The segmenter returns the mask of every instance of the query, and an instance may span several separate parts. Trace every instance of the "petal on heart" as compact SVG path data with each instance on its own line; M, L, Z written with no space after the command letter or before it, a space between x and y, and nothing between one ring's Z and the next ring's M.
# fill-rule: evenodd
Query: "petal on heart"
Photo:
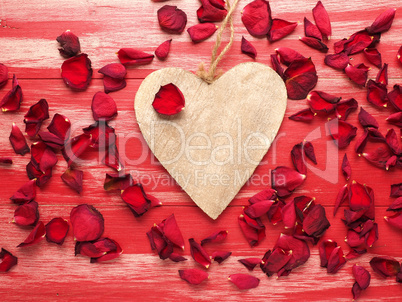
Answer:
M122 79L126 76L127 72L125 66L119 63L112 63L104 66L100 69L99 69L98 73L100 73L106 76L116 79Z
M299 143L294 146L293 147L291 151L291 158L294 166L297 171L302 174L306 175L307 171L307 167L304 161L303 154L303 143Z
M73 90L82 91L86 90L90 83L93 71L91 66L91 62L87 54L83 53L68 59L64 61L61 67L61 76L66 85L73 89Z
M333 250L338 246L336 242L332 240L328 239L324 241L323 240L319 248L320 262L321 267L327 267L328 265L328 260L331 255Z
M277 41L287 36L293 32L296 28L298 24L298 22L291 22L281 19L273 19L272 21L270 30L268 34L268 40L271 42Z
M318 79L314 63L312 62L311 57L306 59L297 60L293 61L285 71L284 74L286 89L287 87L288 97L291 99L304 99L308 95L309 91L313 89L316 84Z
M346 100L338 103L335 109L336 113L336 115L340 120L345 121L351 112L357 109L358 107L358 102L353 98L351 98Z
M346 264L346 260L341 247L340 246L336 246L338 247L335 247L328 258L327 271L329 273L335 274L337 272Z
M386 118L386 121L398 127L402 128L402 111L400 111L392 114Z
M58 160L56 155L53 150L44 143L40 141L32 144L31 149L31 161L37 170L44 172L48 170L53 168L56 164Z
M85 152L92 142L91 135L86 134L84 133L69 140L65 145L65 146L62 151L63 155L63 156L67 162L68 166L72 166L70 165L75 161Z
M306 108L308 109L304 109L290 116L289 117L290 120L306 122L311 122L316 114L317 113L313 113L310 108Z
M91 241L96 240L102 236L104 229L104 219L101 213L94 207L90 205L86 204L81 204L81 205L74 207L70 213L70 221L72 225L74 238L78 241Z
M309 159L315 164L317 164L317 162L315 154L314 147L312 143L306 140L303 146L304 153L308 159Z
M133 184L132 186L128 187L123 191L122 190L121 196L123 200L129 207L133 214L137 217L141 216L147 212L149 210L151 203L141 184Z
M310 47L325 53L326 52L328 51L328 47L322 41L312 37L299 37L299 40Z
M280 61L281 63L287 65L285 66L289 66L292 62L296 60L305 59L305 57L298 52L292 49L285 47L280 47L276 49L275 50L278 55L279 55Z
M5 65L1 63L0 64L0 87L3 87L8 81L8 67Z
M360 123L363 127L368 127L379 128L379 125L376 119L362 107L361 106L360 111L358 117L358 119Z
M270 56L271 60L271 64L274 71L275 70L278 75L283 79L284 79L284 72L283 68L280 63L278 59L278 55L276 54L271 54Z
M393 86L393 90L388 93L387 97L389 101L397 111L402 111L402 86L396 84Z
M160 26L164 31L175 34L179 34L183 32L185 27L187 23L187 16L185 12L175 6L166 5L162 7L157 11L158 22ZM122 64L126 64L123 61Z
M33 122L37 123L41 123L45 120L49 118L49 107L47 101L44 99L42 99L30 107L27 113L25 114L24 119L24 123L33 123ZM28 133L29 136L34 136L37 134L36 133L32 135L32 134Z
M386 63L384 63L382 67L379 71L377 75L375 83L376 82L385 85L385 86L388 85L388 64Z
M157 58L161 60L165 60L167 57L170 51L170 47L171 45L172 39L169 39L159 45L155 51L155 54Z
M179 270L179 272L180 278L193 285L197 285L209 278L209 276L207 272L197 269L185 269L183 270Z
M187 31L190 36L191 39L194 43L198 43L205 40L213 35L217 29L216 25L212 23L200 23L195 25L188 28Z
M367 60L374 65L379 68L381 68L382 64L382 60L381 55L377 49L375 48L365 48L364 50L364 54Z
M37 202L33 200L29 202L18 206L14 213L14 217L13 222L14 222L18 225L23 226L29 226L34 225L38 222L39 218L38 204Z
M35 244L44 238L46 233L46 229L43 223L44 222L39 221L35 227L24 241L25 242L20 243L17 247L25 247L30 246Z
M370 265L375 272L379 275L384 278L384 279L388 277L395 276L399 273L400 269L400 267L399 262L395 259L391 257L387 256L381 256L379 257L373 257L370 262Z
M60 176L64 183L65 183L79 194L82 192L83 184L83 171L77 169L73 169L69 168Z
M259 219L253 219L249 217L246 215L241 214L238 218L238 222L244 236L251 247L256 246L260 243L263 238L265 238L265 227Z
M330 224L326 216L325 208L322 205L318 204L316 205L315 205L304 219L303 222L303 228L306 234L313 237L317 238L321 237L324 233L330 226Z
M321 40L323 38L321 33L317 26L310 21L305 17L304 18L304 30L305 36L310 37L312 37Z
M387 10L380 14L375 20L370 27L367 28L367 31L372 34L381 33L382 33L389 30L392 24L395 15L396 9L387 9Z
M59 42L61 47L59 50L60 53L63 57L68 58L76 56L80 51L80 45L79 38L74 34L70 31L68 30L64 32L61 35L56 38L57 42Z
M244 211L245 214L251 218L255 219L260 217L267 213L272 205L275 201L273 200L264 200L259 202L258 202L251 205L247 207Z
M242 35L241 45L241 49L242 53L243 53L249 56L254 59L256 58L257 54L257 52L254 46L247 40Z
M10 252L2 248L0 254L0 272L6 272L8 271L18 263L18 258L10 253Z
M348 191L348 186L346 183L340 190L337 195L335 203L333 216L335 216L338 209L344 202L348 197L349 192Z
M233 274L229 276L228 280L232 282L238 289L242 290L246 290L250 289L255 288L259 285L260 280L257 278L251 275L245 274Z
M11 112L19 110L21 104L23 100L23 95L22 90L16 77L15 74L13 76L12 87L2 99L0 103L0 107L3 112L7 112L9 111Z
M49 169L43 172L43 171L38 170L32 162L31 160L27 165L26 168L27 174L29 179L34 180L37 186L41 187L42 186L52 177L52 169Z
M24 155L29 152L30 152L30 149L27 143L26 139L19 128L15 123L13 123L11 132L9 138L11 144L16 154Z
M203 23L204 22L219 22L223 20L226 16L227 15L227 11L225 8L225 3L221 0L200 0L202 4L200 8L197 11L197 17L199 21L199 22Z
M238 261L246 267L249 271L253 271L256 266L262 264L262 260L259 258L247 258L243 259L239 259Z
M64 141L69 137L70 132L71 124L70 120L66 117L57 113L53 116L53 118L51 122L47 128L49 132L55 135Z
M268 1L264 0L255 0L245 6L242 11L242 16L241 18L243 23L250 34L254 36L263 36L268 34L270 30L272 21L271 15L271 11L270 6Z
M137 49L131 48L121 48L117 53L118 57L120 61L124 66L139 65L147 64L151 63L154 57L154 55L153 54L149 54Z
M272 188L277 191L278 196L283 197L290 195L293 191L303 183L307 175L302 174L291 168L284 166L280 166L272 170L271 173Z
M398 212L392 216L385 216L384 219L391 225L399 229L402 229L402 213Z
M350 163L347 157L347 156L346 152L345 155L344 155L341 167L343 175L345 176L346 180L349 180L351 176L352 170Z
M187 258L184 257L174 252L173 252L169 255L169 259L173 261L174 262L178 262L187 261Z
M356 136L357 128L350 124L346 122L342 121L338 119L334 119L327 123L327 125L328 129L332 138L333 138L335 143L338 147L340 149L346 148L350 143L352 139Z
M329 66L335 69L343 70L347 67L349 63L349 59L348 55L344 52L339 52L341 53L330 54L325 56L324 63Z
M92 112L94 120L97 121L101 120L106 121L108 121L112 119L116 116L117 116L117 108L116 103L112 97L111 98L108 94L98 91L93 97L91 107Z
M211 258L212 259L220 264L228 258L232 253L233 252L217 251L212 253Z
M345 68L345 72L349 79L358 85L364 87L367 81L368 73L369 68L362 63L358 65L347 64L349 65Z
M321 33L323 38L326 39L330 39L331 34L332 32L331 25L328 13L323 5L321 1L318 1L316 5L312 10L314 19L317 26Z
M61 245L65 242L64 241L67 236L69 229L69 225L68 221L60 217L55 217L57 218L53 218L50 222L46 224L46 239L48 242L52 242Z
M184 97L182 93L178 87L172 83L161 86L161 87L155 95L154 101L153 101L152 105L156 111L161 114L168 115L173 115L178 113L184 109L185 105L185 101Z
M130 186L132 186L134 182L132 177L131 174L116 174L106 173L106 177L104 183L104 190L107 191L114 191L118 190L119 191L124 190Z
M189 239L190 247L190 251L193 258L196 262L207 268L211 265L211 260L209 256L202 246L192 238Z
M393 211L398 212L402 211L402 197L398 197L398 198L394 200L392 204L391 204L387 210L388 211Z
M313 112L316 113L322 112L327 114L335 110L335 109L341 98L324 92L322 91L313 91L308 94L307 99L310 107Z
M210 243L217 243L221 242L226 239L227 235L228 235L228 231L224 230L223 230L216 232L207 237L200 241L202 246L205 244Z

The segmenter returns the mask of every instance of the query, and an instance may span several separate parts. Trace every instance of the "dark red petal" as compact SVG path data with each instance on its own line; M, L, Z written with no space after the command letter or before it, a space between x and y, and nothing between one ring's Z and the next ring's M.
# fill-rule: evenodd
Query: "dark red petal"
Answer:
M268 39L271 43L272 42L279 40L287 36L293 32L297 26L299 22L289 22L285 20L279 19L273 19L272 21L270 30L268 34Z
M367 189L366 185L363 185L355 181L352 181L349 188L348 192L349 196L349 205L351 210L353 211L368 210L373 202L373 201Z
M24 123L31 123L33 122L40 123L45 120L49 118L49 107L47 101L44 99L42 99L30 107L27 113L25 114L24 119ZM35 133L34 135L28 134L31 136L33 136L37 134Z
M315 154L314 147L312 143L308 141L306 141L303 146L304 153L308 159L309 158L314 164L317 164L317 162Z
M124 79L127 73L125 66L119 63L112 63L106 65L100 69L99 69L98 73L100 73L106 76L116 79Z
M348 39L344 38L343 39L338 41L333 44L335 53L340 53L345 51L345 46L349 41Z
M151 203L146 194L141 184L135 184L131 186L122 191L121 196L123 200L129 207L132 212L136 217L141 216L146 213L149 209Z
M365 48L364 51L365 56L368 61L373 64L379 68L381 68L382 64L382 60L381 55L377 49L375 48Z
M363 127L368 127L379 128L379 125L376 119L369 113L361 107L360 110L358 117L358 119L360 123Z
M346 148L350 143L352 139L356 136L357 128L350 124L346 122L342 121L338 119L334 119L327 123L328 128L332 138L333 138L335 143L338 147L340 149Z
M29 179L34 180L36 181L36 185L40 187L46 183L52 176L52 169L49 169L45 171L44 172L37 169L36 168L34 164L33 164L31 160L27 165L26 168L27 174Z
M320 263L321 267L327 267L328 263L328 260L331 255L333 250L338 246L337 243L331 240L326 240L322 242L319 248L320 259Z
M324 92L322 91L313 91L308 94L307 99L309 104L312 111L316 113L320 112L329 113L335 110L336 107L341 98Z
M9 252L3 248L2 247L0 254L0 272L6 272L10 270L13 266L17 265L18 262L18 258L13 255Z
M370 27L367 28L367 31L372 34L378 33L382 33L389 30L392 24L395 15L396 9L388 9L379 15L375 20Z
M61 67L61 76L68 87L74 90L81 91L86 90L90 83L93 71L91 66L91 62L87 54L83 53L71 58L64 61Z
M211 260L209 256L202 246L192 238L189 239L190 247L190 251L192 256L194 260L206 268L210 268L209 267L211 264Z
M276 195L276 191L272 189L266 189L262 191L261 191L253 196L249 199L249 203L252 204L266 200L275 200L277 196Z
M284 166L280 166L272 170L271 173L272 188L277 191L278 196L282 197L290 195L293 191L303 183L306 177L306 175L300 173L288 167Z
M401 112L397 112L393 114L392 114L386 118L386 121L397 126L398 127L402 128L402 110Z
M243 23L250 34L254 36L260 36L267 35L270 31L272 20L271 15L271 11L270 6L268 1L264 0L255 0L245 6L242 11L242 16L241 18Z
M352 248L349 252L345 257L347 261L357 258L366 253L367 253L367 249L363 248Z
M162 221L161 225L162 225L163 234L165 235L168 240L178 247L179 247L184 250L184 240L181 232L177 224L174 214L173 214L169 216L169 217Z
M11 157L0 157L0 164L9 165L13 164L13 161Z
M124 168L122 160L120 156L116 145L112 145L106 150L104 158L102 159L102 163L103 163L107 166L112 168L119 172L120 171Z
M56 40L60 43L61 48L59 48L59 52L63 57L68 58L75 56L80 52L80 45L79 38L74 34L70 31L68 30L64 32L59 36L58 36Z
M14 73L13 77L12 88L3 98L0 103L0 107L3 112L11 111L9 112L18 111L23 100L23 95L22 90Z
M60 218L62 217L56 217L58 218L53 218L50 222L46 224L46 238L48 242L52 242L61 245L63 244L69 230L69 224L67 220Z
M346 185L342 187L338 193L335 203L333 216L335 216L338 209L341 206L348 196L348 186L346 183Z
M234 275L230 275L228 279L234 284L235 284L237 288L241 290L245 290L255 288L259 285L260 280L257 278L253 276L245 274L232 274Z
M7 66L3 65L5 64L0 63L0 87L4 86L8 81L8 70Z
M49 132L40 131L38 134L38 135L42 142L46 144L49 148L50 147L55 150L59 150L63 148L64 144L64 141L55 135Z
M369 136L369 132L365 127L363 135L356 141L355 150L355 152L359 154L359 155L362 154L364 149L367 144Z
M261 222L261 221L256 219L254 220L246 215L241 214L238 218L238 222L244 236L251 247L256 246L258 245L263 238L265 238L265 227ZM256 225L251 225L250 222L252 222Z
M53 116L53 118L51 122L47 128L49 132L55 135L64 141L68 139L71 126L71 124L70 120L66 117L57 113Z
M312 37L300 37L299 40L305 44L324 53L328 51L328 48L322 41Z
M79 194L82 192L83 172L83 171L77 169L73 169L69 168L61 175L61 178L65 183Z
M108 76L104 76L103 80L104 88L105 93L108 93L120 90L126 87L127 84L125 79L116 79Z
M360 236L360 234L355 231L351 229L349 229L347 233L347 235L345 241L350 247L355 248L359 247L364 246L365 242L365 238Z
M322 40L322 35L320 31L317 26L310 21L305 17L304 18L304 28L305 36L310 37L312 37L317 39Z
M302 110L290 116L289 117L290 120L307 122L311 122L316 114L312 112L310 108L309 108Z
M261 264L262 262L260 258L247 258L243 259L239 259L238 261L244 265L249 271L253 271L256 266Z
M291 151L291 158L294 166L297 171L302 174L306 175L307 171L307 168L304 161L303 152L303 143L299 143L294 146Z
M306 234L317 238L321 237L324 233L330 226L330 224L326 216L325 208L321 205L317 204L318 205L315 205L304 219L303 222L303 228Z
M166 5L162 7L157 11L158 20L160 27L165 31L171 33L180 34L184 29L187 23L187 17L186 13L175 6Z
M154 57L154 55L146 53L140 50L132 48L122 48L117 52L118 56L119 59L122 64L126 66L135 65L140 65L147 64L151 63Z
M103 92L98 92L93 96L91 108L94 120L97 121L101 120L108 121L114 118L117 114L117 109L116 102L107 94Z
M345 121L351 112L357 109L358 107L358 102L353 98L351 98L344 101L338 103L335 110L336 111L336 115L340 120Z
M271 60L271 64L274 71L275 70L278 75L283 79L284 79L284 72L283 68L280 63L278 59L278 54L271 54L270 56Z
M364 87L367 81L368 73L369 68L362 63L356 66L350 64L345 68L345 72L348 77L349 77L351 81L355 82L356 84Z
M400 269L400 266L398 261L391 257L386 256L382 256L380 257L373 257L370 262L370 265L374 271L384 278L395 276L399 273Z
M216 243L221 242L226 239L228 232L229 231L223 230L214 233L202 240L201 239L201 244L202 246L207 243Z
M14 214L14 218L13 222L14 222L18 225L22 226L26 226L35 225L39 219L38 204L36 201L31 201L29 202L21 205L15 210Z
M401 263L401 267L399 272L396 277L396 281L400 283L402 283L402 265Z
M324 39L329 39L331 35L332 32L331 27L329 16L321 1L318 1L316 5L312 10L314 19L317 26L320 31L321 32Z
M367 84L367 101L378 107L387 107L387 90L385 85L380 83L378 83L372 80L369 80Z
M402 183L397 183L399 184L392 184L391 186L391 190L390 197L401 197L402 195Z
M397 56L397 58L402 65L402 46L401 46L398 51Z
M345 153L342 163L342 167L341 165L343 175L345 176L346 180L348 180L350 179L352 170L351 167L350 163L347 157L347 154Z
M205 280L209 278L208 273L204 271L197 269L186 269L184 270L179 270L179 272L180 278L184 280L193 285L197 285L201 283Z
M29 152L30 152L30 149L24 136L18 126L14 123L13 123L11 132L9 138L11 144L16 154L24 155Z
M44 222L39 221L35 227L24 241L25 242L20 243L17 247L23 247L30 246L38 242L44 238L46 233L46 229L43 223Z
M101 120L83 129L84 133L91 136L91 143L89 147L99 149L100 151L104 151L104 149L114 148L113 147L116 143L116 136L114 128L110 127L104 120Z
M386 142L393 152L395 154L400 154L401 152L401 150L399 144L399 139L394 129L392 129L392 128L388 130L386 136Z
M191 40L195 43L201 42L210 37L214 34L217 29L216 25L212 23L202 23L194 25L188 28L187 31L189 33Z
M266 260L263 265L262 268L263 272L269 277L273 275L274 273L278 273L292 258L292 253L288 251L284 251L283 249L279 248L275 248L274 250Z
M374 223L373 226L370 231L368 231L365 235L365 242L366 246L371 247L372 247L374 243L378 240L378 224L376 223ZM370 219L369 221L371 221ZM362 233L361 234L362 236Z
M173 252L174 253L172 253L168 256L170 257L168 258L174 262L178 262L187 261L187 258L184 257L178 254Z
M185 105L185 101L184 97L182 93L178 87L172 83L162 86L156 94L152 105L157 112L161 114L168 115L173 115L178 113L184 109Z
M67 162L68 166L69 166L75 161L85 152L90 145L92 141L91 139L91 135L85 134L85 133L70 139L65 145L64 149L62 150L63 156Z
M305 57L298 52L292 49L285 47L280 47L274 50L276 51L276 52L279 56L281 64L282 63L288 66L294 61L296 60L305 59Z
M293 61L285 71L284 76L286 80L285 83L287 90L289 99L303 99L307 97L308 92L314 88L316 84L318 79L314 63L311 61L311 57L307 59L297 60Z
M227 10L225 8L225 3L221 0L200 0L201 4L202 3L201 7L197 10L197 15L199 22L203 23L204 22L217 22L221 21L225 18L227 14Z
M310 251L308 246L306 242L285 234L281 234L276 243L274 249L280 248L287 252L292 251L291 253L292 257L289 262L285 265L284 270L291 270L305 263L309 259L310 255Z
M330 273L334 274L341 268L346 264L346 260L341 247L339 246L337 247L335 247L328 259L327 272Z
M388 93L387 97L389 101L394 107L396 110L401 111L402 111L402 86L396 84L393 86L393 90Z
M163 234L160 229L156 226L155 226L151 228L151 230L147 232L147 236L150 242L152 250L156 250L158 253L159 257L163 260L169 258L170 256L173 252L173 244L168 241Z
M342 51L344 51L349 55L358 53L362 51L366 48L368 47L372 47L377 43L378 43L380 38L380 34L371 35L366 31L368 30L362 30L355 33L351 36L345 41L343 41L340 43L343 47Z
M353 301L359 298L361 294L362 289L358 283L359 282L355 282L353 285L352 290L353 297Z
M315 65L314 64L311 59L312 58L304 58L306 59L295 60L292 62L286 70L285 73L286 78L292 78L307 73L316 73Z
M267 213L274 202L274 200L265 200L253 204L247 207L244 211L245 214L251 218L255 219L260 217Z
M343 70L347 67L349 63L349 59L348 55L344 52L339 52L341 53L330 54L325 56L324 63L329 66L336 69Z
M56 155L53 150L44 143L40 141L32 144L31 149L31 161L37 170L44 172L48 170L53 168L56 164L58 160Z
M217 251L212 254L211 259L212 259L220 264L228 258L232 253L232 252Z
M116 258L122 252L121 248L116 241L108 238L100 238L95 241L91 242L77 242L75 248L75 255L80 254L84 256L91 257L91 263L104 261Z
M394 154L387 144L383 142L378 143L380 144L373 144L377 148L373 150L367 151L363 153L362 154L363 157L371 163L376 166L383 169L387 169L387 167L391 166L393 159ZM381 145L378 147L376 146Z
M394 211L398 212L402 211L402 197L398 197L400 198L395 199L392 204L391 204L387 210L388 211Z
M129 187L133 185L133 179L131 175L132 174L112 174L106 173L106 177L104 183L104 189L107 191L113 191L117 190L119 191L124 190Z
M402 230L402 213L400 212L399 212L392 216L385 216L384 219L391 225Z
M243 53L249 56L254 59L256 58L257 54L257 52L254 46L247 40L242 35L241 45L241 49L242 53Z
M159 45L155 51L155 54L157 58L161 60L165 60L167 57L169 53L172 40L171 38L170 40L166 40L166 41Z
M25 129L25 133L32 138L38 133L42 124L42 122L26 122Z
M104 219L101 213L94 207L90 205L86 204L82 204L73 208L70 214L70 221L73 228L73 232L75 240L80 241L92 241L98 239L103 234L104 228Z
M294 200L293 200L289 202L281 209L282 219L285 228L293 229L296 223L296 218L297 220L296 214L296 210L294 202Z
M112 249L110 248L103 256L96 258L91 258L91 263L97 263L112 260L118 257L122 254L123 251L119 244L115 241L109 238L102 238L97 241L105 241L108 246L114 246L114 248Z
M384 63L382 67L379 71L376 78L376 82L381 84L388 85L388 64L386 63Z

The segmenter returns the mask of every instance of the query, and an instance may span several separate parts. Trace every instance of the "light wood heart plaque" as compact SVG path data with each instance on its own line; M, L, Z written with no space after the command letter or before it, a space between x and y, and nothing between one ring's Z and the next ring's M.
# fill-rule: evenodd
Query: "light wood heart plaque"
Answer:
M197 205L212 219L216 219L229 204L242 187L248 180L268 150L280 127L286 109L287 95L284 83L277 73L267 66L259 63L242 63L229 70L210 85L189 71L177 68L166 68L154 72L144 79L135 97L135 115L141 131L152 152L169 173ZM183 93L185 100L185 109L177 115L171 116L160 115L153 109L152 102L160 87L170 83L175 84Z

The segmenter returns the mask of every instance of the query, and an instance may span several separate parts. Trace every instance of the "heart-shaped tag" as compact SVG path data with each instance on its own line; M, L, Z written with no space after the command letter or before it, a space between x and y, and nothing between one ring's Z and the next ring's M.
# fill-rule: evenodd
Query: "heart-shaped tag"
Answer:
M283 81L276 72L267 66L259 63L242 63L228 71L210 85L189 71L177 68L165 68L152 73L144 79L135 97L135 110L137 122L144 137L154 155L182 188L203 211L215 220L228 205L250 177L268 150L281 125L287 104L287 92ZM153 109L152 102L160 87L170 83L175 84L183 93L185 100L185 109L177 115L171 116L160 115Z

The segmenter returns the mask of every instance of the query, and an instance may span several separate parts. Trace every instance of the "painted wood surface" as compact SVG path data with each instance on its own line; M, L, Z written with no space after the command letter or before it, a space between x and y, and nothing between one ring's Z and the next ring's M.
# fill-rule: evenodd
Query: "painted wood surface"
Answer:
M215 36L200 44L193 44L186 32L180 35L171 35L160 31L155 12L164 4L177 5L188 14L188 27L197 23L195 12L199 5L197 0L174 0L162 3L141 0L125 1L36 0L28 1L0 0L0 61L9 67L10 77L15 73L24 92L24 101L19 112L0 115L0 156L12 156L14 165L0 167L0 245L19 257L19 264L8 273L0 275L0 294L3 300L109 300L170 301L182 296L184 300L261 301L329 300L350 301L353 282L351 267L357 262L372 272L372 284L361 296L361 301L400 301L402 286L392 279L382 280L369 268L368 261L375 255L390 255L402 262L402 233L382 220L393 199L389 197L390 184L401 182L401 170L384 171L374 167L353 152L355 139L349 147L338 152L325 130L326 117L318 117L309 125L288 120L290 115L306 107L306 101L289 101L285 117L276 140L251 179L217 220L213 221L199 209L152 156L140 133L133 108L135 94L144 77L155 70L166 67L179 67L195 72L200 61L209 62ZM84 172L84 189L80 196L66 186L59 177L67 167L61 155L49 184L38 190L37 199L42 221L46 223L55 216L68 217L72 207L83 202L94 205L105 216L105 235L117 240L124 250L123 256L109 263L91 265L86 257L74 257L74 243L71 233L62 247L43 242L24 249L15 248L30 232L11 223L15 207L8 198L27 180L25 171L30 155L21 156L14 154L8 139L13 121L24 130L23 116L31 105L44 97L49 103L51 116L55 113L65 114L73 123L73 135L80 133L80 129L93 123L90 109L93 93L103 89L101 77L96 71L106 64L118 61L115 52L122 47L135 47L152 53L161 42L173 38L171 53L165 62L154 60L152 64L128 69L127 88L111 94L118 104L118 116L111 124L119 135L119 150L126 163L126 170L144 184L145 189L163 201L163 207L152 209L141 218L134 217L117 194L104 192L103 187L105 173L112 171L102 165L95 152L88 154L81 167ZM269 186L270 170L279 165L291 166L290 149L305 138L313 139L319 165L309 167L306 182L293 194L314 196L317 202L325 206L331 225L324 238L336 240L346 252L348 247L343 241L347 231L341 220L343 207L333 219L333 206L337 192L346 182L339 169L343 155L347 153L352 166L352 178L373 188L380 238L366 255L351 261L335 275L329 275L320 267L317 247L311 247L311 256L307 263L283 278L267 277L258 269L251 274L261 279L260 287L249 291L238 291L226 278L231 274L248 272L237 260L246 257L260 257L274 245L280 233L286 231L281 223L274 227L264 218L268 237L257 247L250 249L238 226L237 218L250 196ZM242 34L253 43L258 51L257 62L270 65L269 55L279 46L290 47L313 59L319 78L316 88L346 98L353 97L379 121L382 134L391 126L384 121L393 109L378 110L366 102L366 90L357 87L341 72L331 69L323 64L324 55L300 43L297 38L304 35L302 23L289 37L274 43L251 37L241 23L240 11L249 1L240 1L235 17L235 43L219 66L225 71L239 63L253 61L239 51ZM202 239L215 231L224 229L230 232L225 242L207 247L207 251L224 250L234 252L221 266L214 262L209 270L210 279L198 287L190 286L179 278L177 269L199 267L191 258L187 241L184 254L190 260L179 264L161 260L152 252L145 234L157 222L174 213L185 238ZM368 26L385 8L397 8L396 17L390 31L383 34L378 47L384 62L389 64L389 87L402 81L402 68L396 59L396 53L402 43L402 9L399 1L387 0L370 3L362 0L332 1L323 1L332 21L333 35L329 43L330 53L334 42ZM55 38L68 28L80 37L82 51L89 54L95 72L90 87L84 92L73 92L62 82L59 69L63 61L58 52ZM312 20L311 10L317 1L271 1L272 16L291 21L302 21L304 16ZM363 56L357 54L352 61L372 66L368 78L375 78L378 69L367 62ZM11 87L10 81L0 91L1 98ZM357 111L347 121L357 126ZM357 138L363 133L362 127L358 126ZM224 39L228 40L229 33L225 32Z

